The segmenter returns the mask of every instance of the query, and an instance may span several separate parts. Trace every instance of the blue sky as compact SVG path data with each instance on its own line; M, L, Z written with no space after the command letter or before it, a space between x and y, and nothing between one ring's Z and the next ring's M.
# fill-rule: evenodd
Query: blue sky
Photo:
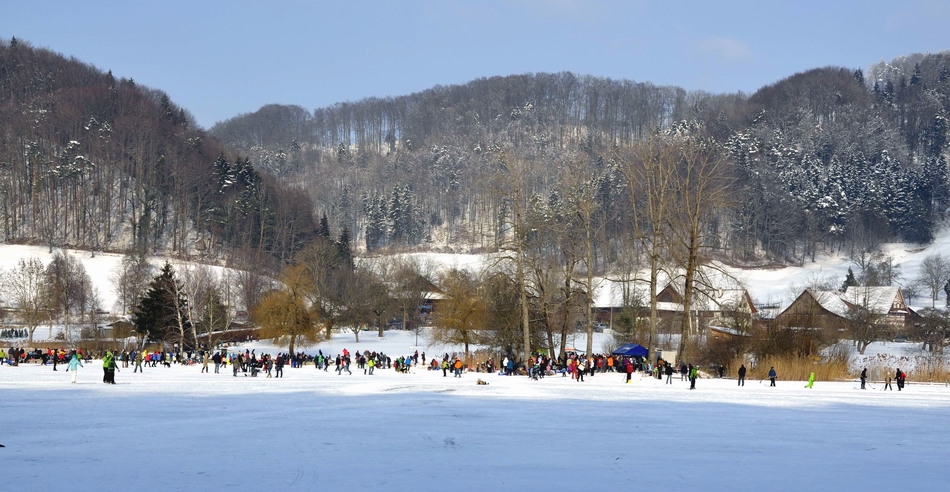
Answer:
M309 109L365 98L403 95L437 85L455 84L486 76L564 71L717 92L751 91L802 70L831 65L866 69L871 63L917 52L950 50L950 2L933 0L881 1L672 1L546 0L284 1L94 1L21 0L6 3L0 14L0 37L23 39L167 92L174 101L191 111L203 127L269 103L297 104Z

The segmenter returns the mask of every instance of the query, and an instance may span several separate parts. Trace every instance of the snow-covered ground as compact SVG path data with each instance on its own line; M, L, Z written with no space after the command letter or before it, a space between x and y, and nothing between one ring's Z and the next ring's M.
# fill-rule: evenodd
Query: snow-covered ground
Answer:
M21 259L37 258L46 266L52 260L55 252L62 251L79 259L90 278L92 285L99 291L102 309L109 310L113 309L117 299L110 277L116 269L120 266L125 255L121 254L96 252L94 257L90 251L54 248L54 253L50 253L49 248L40 246L0 244L0 272L9 271L13 269ZM157 274L160 267L168 260L176 269L192 263L159 256L149 257L149 263L154 266ZM213 270L220 275L224 268L219 266L212 266ZM0 302L5 300L0 297Z
M731 288L733 281L746 288L757 304L773 304L786 305L814 280L820 278L832 279L836 285L842 283L849 267L856 268L843 252L835 255L819 255L814 262L808 262L802 267L788 267L777 269L740 269L719 265L734 280L723 280L722 288ZM938 232L934 242L926 247L914 244L892 243L881 245L881 252L892 257L901 275L900 284L907 284L917 277L922 260L930 254L950 251L950 227ZM109 277L115 268L121 263L123 254L97 253L94 258L88 251L66 250L80 259L100 294L104 308L111 309L116 299ZM477 271L498 259L498 255L484 254L410 253L402 256L436 270L455 268ZM37 257L46 264L53 258L47 247L19 245L0 244L0 270L10 270L21 258ZM595 304L600 305L616 304L621 297L619 286L608 287L612 282L597 278ZM930 305L925 292L922 297L914 299L910 304L916 308ZM150 262L158 268L165 261L165 257L152 257ZM386 257L373 257L362 260L369 264L386 260ZM184 263L172 260L173 265L179 267Z
M599 374L582 383L555 376L541 380L470 373L459 379L419 369L407 375L379 369L374 376L317 371L313 366L287 370L284 379L232 377L230 369L202 375L199 366L147 368L143 374L120 368L115 386L101 384L101 365L95 360L79 370L79 383L70 385L67 372L33 364L0 368L0 461L5 479L21 484L66 484L75 489L155 487L172 490L285 488L291 490L586 490L590 489L729 490L945 490L945 462L950 446L943 429L950 414L950 387L909 383L904 391L883 392L879 383L862 392L854 382L820 382L806 390L802 382L780 381L776 389L754 380L739 389L733 380L700 379L694 392L678 379L671 385L639 377L624 385L621 374ZM356 347L404 354L416 349L405 336L376 340L368 336ZM353 342L343 338L326 346L328 351ZM479 377L491 384L475 385Z

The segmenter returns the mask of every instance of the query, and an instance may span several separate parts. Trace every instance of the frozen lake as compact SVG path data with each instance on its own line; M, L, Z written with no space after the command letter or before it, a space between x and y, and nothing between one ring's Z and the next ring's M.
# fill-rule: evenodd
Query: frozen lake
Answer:
M386 489L453 490L519 489L580 490L621 486L667 490L904 490L946 490L946 460L950 447L945 426L950 416L950 387L909 383L904 391L859 390L857 383L817 382L814 389L804 389L804 383L780 381L777 389L753 380L738 389L732 380L699 380L695 392L678 379L671 385L635 376L633 384L623 384L621 374L599 374L582 383L555 376L541 380L470 373L459 379L419 369L408 375L380 369L374 376L317 371L313 366L285 370L285 379L232 377L229 367L218 374L200 374L200 366L147 368L141 375L122 368L115 386L102 384L101 364L96 360L79 371L79 384L70 384L67 372L46 365L0 366L0 462L5 478L24 484L67 484L78 489L156 487L169 491L219 487L242 491L274 486L294 490ZM479 376L490 383L487 387L474 384Z

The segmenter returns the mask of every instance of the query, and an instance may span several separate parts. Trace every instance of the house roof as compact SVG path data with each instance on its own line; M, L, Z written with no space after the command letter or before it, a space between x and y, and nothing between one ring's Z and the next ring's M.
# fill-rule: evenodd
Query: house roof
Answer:
M873 287L859 286L850 286L841 296L844 301L852 305L865 308L874 314L883 315L891 312L895 301L900 295L900 288L897 286L877 286Z
M811 288L805 290L821 307L834 314L841 317L846 317L850 309L848 305L836 291L811 289Z

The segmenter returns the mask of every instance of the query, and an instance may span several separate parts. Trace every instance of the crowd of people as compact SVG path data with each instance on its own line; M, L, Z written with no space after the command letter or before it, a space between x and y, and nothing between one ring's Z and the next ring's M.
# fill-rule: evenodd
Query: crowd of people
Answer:
M525 375L534 380L556 375L581 382L600 373L622 373L624 382L630 383L635 372L673 384L673 377L678 374L680 381L689 381L689 389L696 389L696 382L700 375L698 366L680 361L675 363L661 359L651 364L642 358L601 354L586 355L571 353L554 358L542 353L535 354L523 365L506 356L498 365L491 356L471 365L464 364L462 354L445 354L427 360L426 353L417 351L394 359L380 351L351 352L345 348L335 356L324 354L322 349L313 355L302 352L257 355L256 350L232 351L227 350L186 352L131 350L115 352L93 353L89 351L57 349L35 349L27 351L19 347L12 347L7 350L0 349L0 364L15 366L24 363L38 363L51 366L56 372L59 365L66 365L74 384L77 379L78 369L95 358L102 360L104 384L115 384L115 372L134 364L133 373L144 372L144 368L169 367L173 364L200 365L202 373L208 373L213 363L215 374L219 374L222 367L230 366L233 377L242 376L276 378L283 377L285 365L296 369L310 364L319 371L353 375L352 367L366 375L373 375L376 370L394 370L398 373L407 373L416 366L431 371L442 371L443 377L461 378L465 372L496 373L502 376ZM907 374L898 368L893 378L889 375L884 378L883 390L891 390L895 385L900 392L905 386ZM743 363L736 372L737 386L745 386L747 369ZM769 387L775 387L778 374L772 366L768 371ZM865 367L858 377L862 389L866 389L868 375ZM719 378L725 378L725 367L720 365L710 372ZM805 388L814 387L815 375L812 371Z

